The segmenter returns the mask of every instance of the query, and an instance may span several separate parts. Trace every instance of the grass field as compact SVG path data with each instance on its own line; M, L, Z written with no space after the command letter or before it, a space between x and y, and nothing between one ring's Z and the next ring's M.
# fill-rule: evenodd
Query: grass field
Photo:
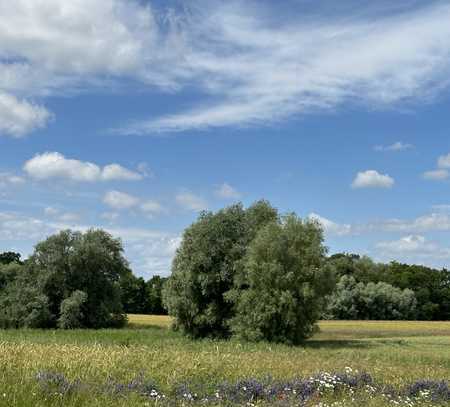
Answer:
M348 392L332 388L307 401L304 406L352 405L381 406L399 403L403 405L450 405L448 401L438 399L433 401L426 393L410 402L403 398L390 401L380 391L383 387L400 389L416 381L426 379L437 381L450 379L450 322L401 322L327 321L319 323L321 331L302 347L291 347L280 345L239 343L235 341L192 341L169 330L170 321L168 317L130 315L130 328L119 330L80 331L44 331L36 330L0 331L0 406L11 406L79 406L83 405L101 406L160 405L165 401L142 390L152 387L178 405L190 405L189 398L175 398L175 389L186 382L193 391L215 394L218 384L252 378L262 381L270 375L273 381L285 381L298 377L306 378L321 372L347 372L351 377L356 371L369 373L378 387L371 392L365 387L352 389ZM213 405L228 405L226 400L218 399ZM292 405L286 400L276 400L283 405ZM251 400L257 405L266 403Z

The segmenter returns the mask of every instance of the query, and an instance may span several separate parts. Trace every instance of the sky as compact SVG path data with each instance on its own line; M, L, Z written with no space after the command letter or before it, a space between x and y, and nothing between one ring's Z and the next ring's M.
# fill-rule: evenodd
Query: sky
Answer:
M195 220L201 210L216 210L239 201L246 206L264 197L283 213L295 211L300 217L316 219L322 224L330 253L343 251L369 255L377 261L398 261L450 268L450 1L380 1L370 5L366 1L260 0L223 1L141 0L0 0L0 217L0 252L12 250L28 256L37 242L62 229L84 230L101 227L122 240L133 271L142 277L170 274L170 264L185 228Z

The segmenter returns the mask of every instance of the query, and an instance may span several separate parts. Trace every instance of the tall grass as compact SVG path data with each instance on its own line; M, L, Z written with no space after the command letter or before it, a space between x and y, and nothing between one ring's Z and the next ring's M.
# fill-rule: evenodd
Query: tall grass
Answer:
M169 393L179 384L187 382L213 388L217 383L225 381L232 382L244 378L264 379L268 374L274 379L287 380L294 377L305 377L321 372L342 372L349 367L354 371L369 372L378 383L399 388L420 379L450 380L450 322L399 322L329 321L320 323L321 332L301 347L292 347L262 343L257 344L210 340L192 341L168 329L171 320L167 317L130 315L130 328L119 330L83 330L64 331L16 330L0 331L0 405L36 406L41 405L143 405L154 402L133 393L118 396L104 392L93 393L86 388L103 388L106 382L128 383L139 375L158 384L162 392ZM86 390L62 396L43 392L36 378L39 371L61 373L70 381L80 381ZM375 397L363 402L368 405L384 405L385 400Z

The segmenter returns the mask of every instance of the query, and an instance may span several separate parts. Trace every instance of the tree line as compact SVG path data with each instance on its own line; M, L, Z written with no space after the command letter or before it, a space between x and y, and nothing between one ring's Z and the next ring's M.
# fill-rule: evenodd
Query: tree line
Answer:
M102 230L90 230L84 233L65 230L36 245L32 255L24 261L14 252L0 253L0 327L79 328L119 327L125 325L129 313L158 314L169 313L173 318L175 328L192 337L226 337L235 336L248 340L299 343L314 333L317 319L390 319L450 320L450 274L446 269L438 270L422 266L393 262L388 264L376 263L367 257L344 253L328 255L321 226L314 220L300 218L294 213L282 215L264 199L246 208L241 204L232 205L215 212L203 212L193 224L186 228L172 264L172 272L169 278L155 276L147 281L134 275L124 255L121 242Z

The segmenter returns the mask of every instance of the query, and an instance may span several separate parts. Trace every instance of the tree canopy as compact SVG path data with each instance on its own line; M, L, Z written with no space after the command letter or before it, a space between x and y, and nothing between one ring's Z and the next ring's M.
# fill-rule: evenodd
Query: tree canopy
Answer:
M97 328L123 325L126 319L120 299L119 281L129 270L128 264L123 255L122 243L104 231L92 229L84 233L67 230L52 236L37 245L34 252L14 279L5 287L1 300L1 325L8 327L57 327L55 326ZM68 323L62 322L71 318L72 322ZM78 307L77 312L73 311Z
M279 222L273 222L260 229L256 237L250 244L244 260L243 273L240 284L229 294L235 304L235 315L230 322L232 331L242 338L254 341L263 340L293 344L299 344L314 333L315 324L322 313L326 297L333 289L334 281L333 271L325 262L326 249L323 244L322 230L316 222L303 220L292 214L285 217Z

